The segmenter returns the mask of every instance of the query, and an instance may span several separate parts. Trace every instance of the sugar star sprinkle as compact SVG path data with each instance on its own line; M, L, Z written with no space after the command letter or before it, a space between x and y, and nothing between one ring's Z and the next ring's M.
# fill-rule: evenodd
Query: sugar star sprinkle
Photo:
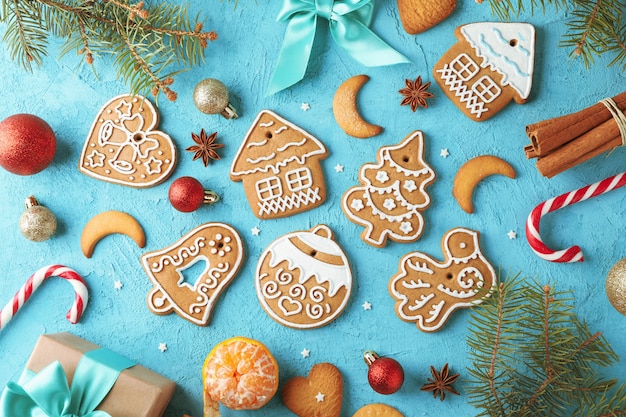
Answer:
M517 233L515 231L511 230L507 233L507 234L509 238L510 239L512 240L517 238Z
M305 348L300 352L302 358L308 358L310 355L310 350Z
M303 102L300 107L302 111L306 111L305 112L309 110L310 108L310 107L309 103L307 103Z
M440 156L444 158L447 158L449 156L449 152L447 148L442 148L440 152Z
M335 172L339 173L343 172L344 168L344 166L340 164L338 164L334 167L335 171Z
M255 236L259 236L259 235L261 231L257 226L256 226L251 229L251 232L254 237Z
M117 290L121 290L123 286L123 284L120 280L116 280L114 283L114 288Z
M325 398L325 394L321 393L322 392L318 392L318 393L315 397L318 403L319 402L323 402Z
M363 311L364 310L371 310L372 308L372 304L370 302L366 301L362 304Z
M162 352L164 352L168 349L166 343L159 343L158 349Z

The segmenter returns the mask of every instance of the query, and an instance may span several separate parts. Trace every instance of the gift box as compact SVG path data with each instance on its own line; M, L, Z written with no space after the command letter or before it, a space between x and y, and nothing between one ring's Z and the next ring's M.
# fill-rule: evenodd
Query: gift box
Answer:
M0 415L7 417L22 417L34 415L74 415L78 416L89 415L94 409L98 410L94 415L100 416L99 411L114 417L161 417L173 394L176 384L172 381L109 350L105 349L69 333L43 334L39 339L18 382L9 383L0 397Z

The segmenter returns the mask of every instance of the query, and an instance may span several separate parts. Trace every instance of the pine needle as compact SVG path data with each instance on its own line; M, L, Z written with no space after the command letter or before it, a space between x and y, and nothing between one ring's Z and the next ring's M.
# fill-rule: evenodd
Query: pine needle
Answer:
M6 45L13 60L28 71L33 71L33 64L40 67L47 54L48 36L61 37L65 42L60 51L61 56L75 50L91 66L100 56L111 55L119 78L125 82L132 93L151 93L156 96L161 92L170 100L176 100L176 93L170 88L175 75L204 62L204 52L209 42L217 39L217 33L204 31L199 16L190 19L187 6L173 5L165 3L147 7L143 0L132 4L127 0L0 0L0 22L7 26L2 40Z
M480 416L520 417L544 415L555 417L565 416L590 417L626 416L626 385L601 377L600 369L609 367L618 361L618 357L601 333L591 333L586 323L579 320L574 310L574 301L570 293L559 292L550 286L526 281L516 275L505 279L487 301L472 309L468 341L471 363L467 391L470 403L482 410Z

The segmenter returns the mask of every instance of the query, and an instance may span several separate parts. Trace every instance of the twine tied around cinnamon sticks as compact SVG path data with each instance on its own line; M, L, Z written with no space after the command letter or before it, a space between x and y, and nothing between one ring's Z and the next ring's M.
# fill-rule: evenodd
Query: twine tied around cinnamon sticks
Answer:
M532 143L523 149L528 159L537 158L537 168L541 174L549 178L607 151L626 144L626 91L614 97L601 100L597 103L578 112L539 122L526 127L526 133Z

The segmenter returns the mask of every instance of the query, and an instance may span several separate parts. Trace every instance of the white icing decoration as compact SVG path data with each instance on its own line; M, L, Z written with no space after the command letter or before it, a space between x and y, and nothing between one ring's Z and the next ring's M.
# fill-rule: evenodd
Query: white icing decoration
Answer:
M351 207L358 212L362 210L364 207L363 201L360 199L354 199L351 204Z
M397 207L396 203L394 199L389 198L384 201L383 206L386 209L390 211L396 208Z
M474 49L477 55L483 59L481 67L489 67L503 75L502 86L511 85L523 100L528 98L531 90L534 65L535 45L535 28L529 23L492 22L466 24L461 27L461 33Z
M388 172L380 170L376 175L376 180L379 182L384 184L385 183L390 180L389 179Z

